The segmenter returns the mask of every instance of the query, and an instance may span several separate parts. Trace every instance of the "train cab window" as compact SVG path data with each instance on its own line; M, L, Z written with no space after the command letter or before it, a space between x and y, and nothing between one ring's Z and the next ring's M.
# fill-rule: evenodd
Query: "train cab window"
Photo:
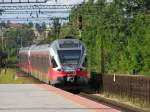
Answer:
M55 60L53 59L51 60L52 64L53 68L59 67L58 66Z
M87 57L86 57L83 63L83 67L87 67Z

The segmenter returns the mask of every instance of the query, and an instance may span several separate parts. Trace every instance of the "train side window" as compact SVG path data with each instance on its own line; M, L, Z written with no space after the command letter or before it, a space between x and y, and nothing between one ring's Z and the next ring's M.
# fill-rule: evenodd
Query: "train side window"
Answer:
M58 67L58 66L55 60L53 58L51 62L52 62L53 69L54 68Z
M87 57L85 57L85 59L83 63L83 67L87 67Z

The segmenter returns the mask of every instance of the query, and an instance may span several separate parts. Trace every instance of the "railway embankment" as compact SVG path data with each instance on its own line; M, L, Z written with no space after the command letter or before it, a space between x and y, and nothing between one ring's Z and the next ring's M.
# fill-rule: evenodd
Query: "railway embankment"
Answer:
M149 93L150 95L149 88L150 90L149 77L137 76L115 76L109 75L103 76L99 74L94 74L91 78L90 84L89 88L88 88L79 95L81 95L92 100L103 103L107 105L113 106L120 109L127 110L124 112L150 112L150 105L148 102L150 98ZM15 69L9 68L5 74L4 70L1 71L0 78L0 84L32 84L30 83L36 84L43 83L31 77L29 77L25 74ZM146 99L143 98L147 97L146 98ZM129 87L131 88L126 88ZM126 93L125 91L126 89Z
M143 108L134 104L129 101L126 100L126 101L119 98L106 97L104 94L89 94L86 92L82 92L84 93L80 93L80 95L92 100L96 101L97 102L104 103L102 104L108 105L112 107L122 109L123 111L124 112L150 112L150 107L149 109L147 105L147 107L143 107ZM138 105L138 102L137 103Z
M135 112L150 112L150 77L145 76L121 75L102 75L97 73L93 73L91 76L90 85L91 90L88 89L84 91L83 95L89 98L97 101L106 103L110 105L113 105L117 107L122 108L128 111Z

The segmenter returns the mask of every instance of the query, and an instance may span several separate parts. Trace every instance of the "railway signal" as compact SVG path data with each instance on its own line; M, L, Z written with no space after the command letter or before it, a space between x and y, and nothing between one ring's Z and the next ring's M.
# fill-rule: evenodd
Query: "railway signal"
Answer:
M82 16L80 16L82 15L78 16L78 21L77 19L78 23L79 34L80 40L82 37L82 27L83 29L82 25L83 27L82 23L83 21L82 20Z
M80 16L82 15L78 16L78 29L81 30L82 30L82 25L83 27L82 22L82 16Z

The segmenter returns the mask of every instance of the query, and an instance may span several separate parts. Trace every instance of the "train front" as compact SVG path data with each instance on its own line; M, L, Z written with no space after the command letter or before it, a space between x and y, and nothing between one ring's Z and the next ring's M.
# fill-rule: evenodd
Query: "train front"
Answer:
M66 88L67 89L80 89L84 88L87 84L88 80L88 73L86 67L86 50L81 41L80 41L76 39L62 39L55 41L52 45L52 52L50 53L54 54L51 56L53 57L51 62L53 66L50 75L51 73L51 79L52 79L51 83L54 85Z

